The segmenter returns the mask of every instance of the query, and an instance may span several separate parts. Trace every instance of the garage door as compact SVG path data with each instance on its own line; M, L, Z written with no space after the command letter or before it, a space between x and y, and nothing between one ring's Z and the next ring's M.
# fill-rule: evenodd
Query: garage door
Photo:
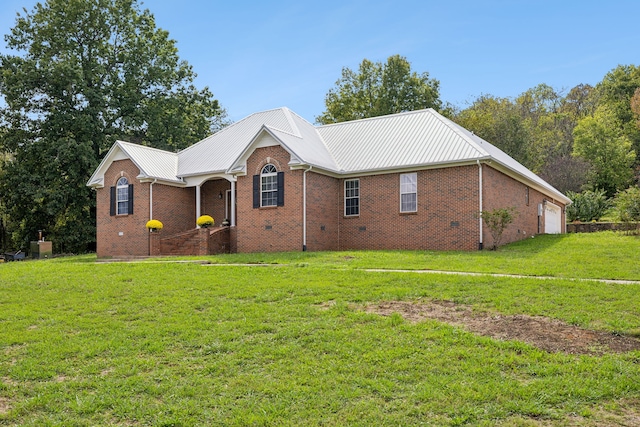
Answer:
M560 207L547 201L545 205L545 234L558 234L562 232L561 228L562 224L561 218L562 212Z

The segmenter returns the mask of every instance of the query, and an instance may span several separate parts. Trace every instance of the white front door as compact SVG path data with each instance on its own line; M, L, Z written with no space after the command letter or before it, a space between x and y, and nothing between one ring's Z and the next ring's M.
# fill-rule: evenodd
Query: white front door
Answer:
M545 222L544 220L546 234L557 234L561 233L562 221L561 219L562 211L560 207L556 205L546 201L545 208Z

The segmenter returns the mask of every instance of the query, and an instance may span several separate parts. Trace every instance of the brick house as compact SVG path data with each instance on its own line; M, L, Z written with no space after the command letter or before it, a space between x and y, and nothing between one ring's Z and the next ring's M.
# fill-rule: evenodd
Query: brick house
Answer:
M172 153L117 140L87 183L97 192L97 253L99 257L230 252L310 251L360 249L475 250L492 243L489 232L477 215L479 211L514 206L519 214L505 232L502 242L507 243L541 233L561 233L566 228L564 211L569 199L502 151L431 109L323 126L314 126L284 107L250 115L178 153ZM214 216L217 225L210 229L197 229L195 220L202 214ZM149 219L158 219L165 225L161 233L149 233L144 226ZM220 227L224 218L229 226Z

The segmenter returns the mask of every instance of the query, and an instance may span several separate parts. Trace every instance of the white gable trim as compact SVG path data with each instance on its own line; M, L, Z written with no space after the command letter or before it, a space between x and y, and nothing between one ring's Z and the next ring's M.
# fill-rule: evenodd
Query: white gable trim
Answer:
M130 158L122 149L120 145L116 142L110 149L105 156L98 167L94 172L89 180L86 185L92 188L104 188L104 175L113 162L117 160L125 160Z
M92 188L104 188L104 175L114 161L129 160L137 167L140 172L136 178L141 182L160 182L167 185L180 186L185 186L184 180L176 178L175 180L151 176L144 169L135 158L126 151L126 144L120 141L116 141L107 153L89 180L86 185ZM162 150L148 148L158 152L162 152Z
M248 159L257 148L261 148L275 146L280 146L288 152L291 156L292 161L296 158L297 162L293 162L294 165L300 162L297 155L284 143L266 126L262 126L262 127L239 156L225 173L237 176L246 175L246 164Z

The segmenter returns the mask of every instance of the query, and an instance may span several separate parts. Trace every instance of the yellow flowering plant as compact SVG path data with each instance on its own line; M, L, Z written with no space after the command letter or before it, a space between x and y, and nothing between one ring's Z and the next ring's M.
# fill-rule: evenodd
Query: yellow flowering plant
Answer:
M207 228L214 225L215 221L214 221L213 217L212 217L208 215L201 215L197 220L197 225L200 227Z
M146 228L151 232L158 231L162 229L163 227L163 223L158 220L151 219L153 220L149 220L146 224Z

